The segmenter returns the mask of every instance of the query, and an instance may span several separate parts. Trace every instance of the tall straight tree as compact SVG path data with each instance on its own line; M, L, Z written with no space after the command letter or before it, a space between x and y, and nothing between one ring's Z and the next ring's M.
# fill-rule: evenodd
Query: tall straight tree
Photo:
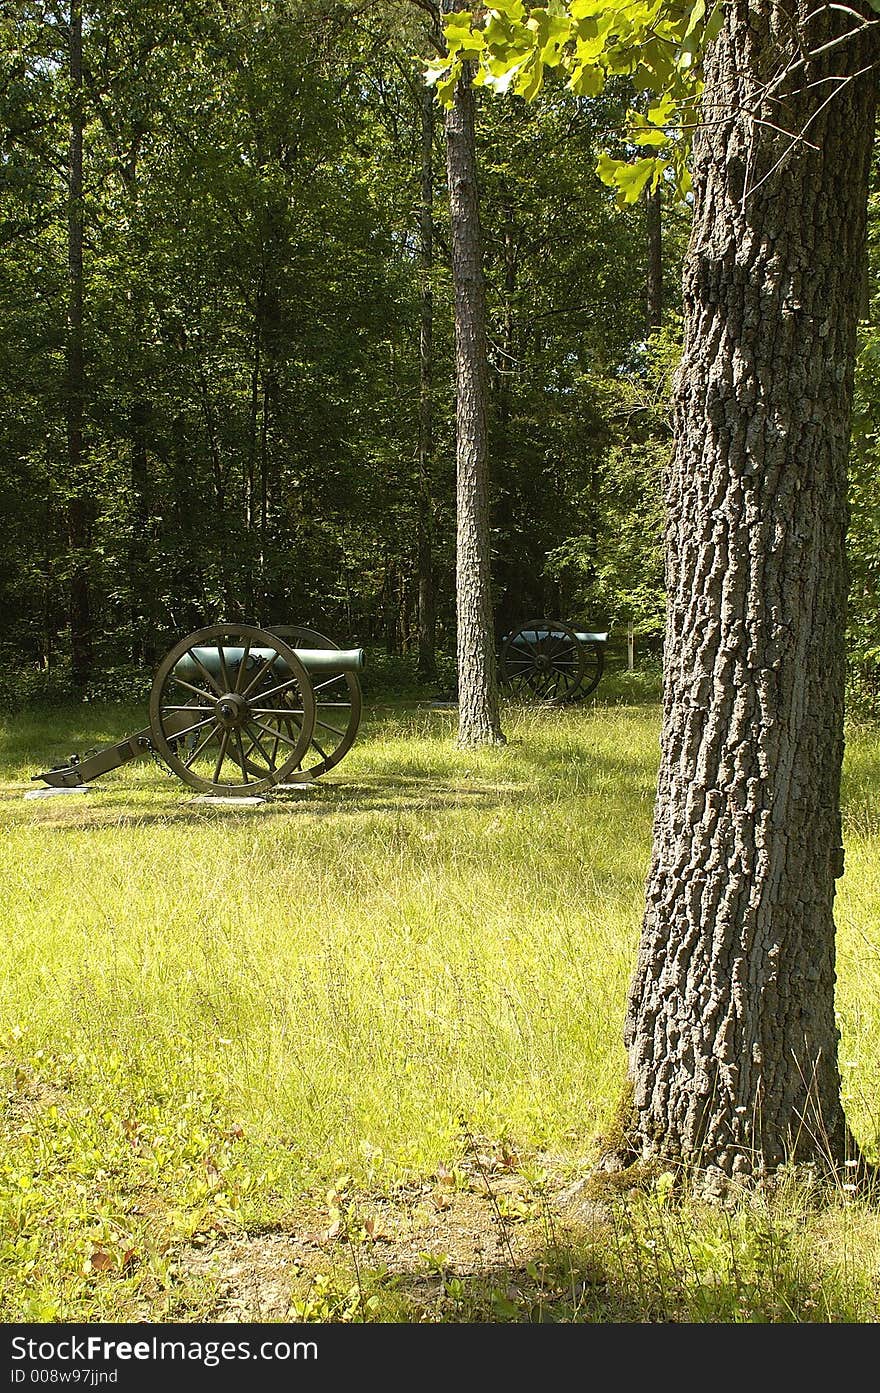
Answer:
M67 449L67 538L69 554L69 617L72 671L75 686L84 687L90 674L92 658L90 595L86 549L89 542L91 505L84 476L85 458L83 431L85 382L83 336L84 285L83 278L84 205L83 164L84 113L83 104L83 24L81 0L70 0L68 15L68 46L69 110L67 254L68 274L66 405Z
M457 652L459 717L458 743L464 747L503 743L496 666L491 587L488 458L488 368L485 285L482 263L476 150L474 93L467 72L456 84L452 103L445 112L445 124L455 316L457 526L456 560Z
M434 504L431 486L434 443L433 378L433 310L434 146L435 112L432 94L426 87L420 94L419 307L418 519L418 671L422 680L430 682L436 679L436 609L434 588L433 525Z
M629 995L625 1028L630 1080L624 1158L693 1170L722 1190L732 1178L764 1178L789 1161L825 1164L834 1171L859 1160L842 1108L835 1009L834 887L843 867L840 804L843 732L848 447L857 325L864 272L866 209L880 43L875 1L844 5L796 0L727 0L706 19L706 5L662 0L639 7L605 4L603 52L596 41L596 22L535 7L528 19L516 0L509 23L458 17L458 61L480 58L485 82L507 74L524 96L538 92L544 64L567 67L575 91L600 91L607 71L631 71L673 99L634 123L634 139L653 148L676 97L683 97L702 28L705 43L700 127L692 147L693 225L684 271L685 342L675 399L675 454L669 477L666 544L667 607L661 757L641 945ZM666 163L647 156L631 166L600 160L601 175L631 202Z
M645 194L646 251L646 326L648 333L661 327L663 305L662 205L660 187Z

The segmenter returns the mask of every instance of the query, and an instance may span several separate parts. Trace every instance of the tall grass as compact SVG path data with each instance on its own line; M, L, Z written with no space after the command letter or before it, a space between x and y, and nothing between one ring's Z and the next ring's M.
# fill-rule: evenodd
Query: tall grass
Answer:
M307 791L246 808L203 804L149 760L124 766L83 795L25 801L31 775L68 751L114 740L144 724L143 711L96 707L7 720L1 733L5 956L0 988L7 1108L0 1174L0 1292L7 1319L127 1318L131 1311L188 1316L165 1257L171 1245L208 1229L273 1228L342 1175L353 1191L391 1190L460 1163L466 1138L500 1139L560 1175L574 1176L613 1113L625 1074L620 1031L625 991L637 941L658 754L658 714L654 702L624 699L607 683L602 699L569 711L506 710L507 746L477 753L454 748L454 712L429 706L373 707L344 763ZM880 735L865 727L852 733L847 754L847 871L840 890L839 1008L850 1120L868 1147L878 1138L880 812L876 796ZM665 1223L666 1296L643 1273L646 1309L666 1318L715 1319L706 1290L732 1290L704 1252L732 1253L731 1238L706 1217L703 1259L686 1258L661 1194L650 1222ZM645 1216L635 1219L632 1200L582 1262L603 1267L605 1284L629 1292L645 1253ZM630 1319L631 1300L585 1303L566 1296L570 1319ZM701 1261L711 1275L688 1297ZM861 1311L875 1298L865 1275Z

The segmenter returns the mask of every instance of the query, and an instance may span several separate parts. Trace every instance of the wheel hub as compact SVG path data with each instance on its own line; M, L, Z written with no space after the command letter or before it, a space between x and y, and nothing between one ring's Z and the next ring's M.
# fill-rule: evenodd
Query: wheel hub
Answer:
M238 693L231 692L223 694L216 703L215 714L224 729L231 730L239 728L245 723L249 710L247 701Z

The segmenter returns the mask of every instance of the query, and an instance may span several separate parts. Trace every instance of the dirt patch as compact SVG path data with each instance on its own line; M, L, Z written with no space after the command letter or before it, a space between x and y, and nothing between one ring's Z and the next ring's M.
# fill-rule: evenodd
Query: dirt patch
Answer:
M327 1195L327 1204L306 1210L277 1231L203 1239L178 1250L172 1261L179 1295L192 1286L209 1305L202 1318L213 1321L258 1322L364 1318L355 1312L382 1287L382 1310L397 1309L397 1320L486 1319L475 1310L552 1301L570 1281L569 1225L582 1229L586 1212L564 1180L536 1185L517 1172L490 1173L470 1164L387 1194Z

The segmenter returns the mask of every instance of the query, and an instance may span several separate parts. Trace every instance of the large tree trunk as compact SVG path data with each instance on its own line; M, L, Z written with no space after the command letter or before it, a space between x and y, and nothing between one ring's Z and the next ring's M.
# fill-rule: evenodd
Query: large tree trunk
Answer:
M87 551L90 539L91 505L84 476L85 456L83 433L84 397L83 292L83 101L82 14L79 0L71 0L69 11L69 43L70 123L68 161L68 276L66 405L68 495L67 514L67 538L69 557L69 622L73 683L81 690L91 674L92 654L90 599Z
M482 268L475 146L474 97L468 72L457 83L454 101L445 116L448 185L450 198L455 324L457 463L457 646L459 719L458 743L465 746L505 743L500 721L491 597L487 411L488 383L485 290Z
M716 1180L770 1174L787 1160L842 1164L853 1152L840 1099L832 905L842 860L839 796L843 743L846 475L856 325L864 255L867 183L873 132L874 78L854 77L827 102L832 74L855 73L878 55L863 35L796 69L767 100L757 94L796 31L803 49L817 49L853 20L839 9L803 26L808 4L729 0L723 31L708 56L704 104L708 117L694 150L694 222L684 275L685 343L676 392L676 450L668 487L667 566L668 600L660 773L641 947L628 1005L626 1032L633 1092L629 1134L635 1155L699 1168ZM808 140L793 143L777 129L786 124Z

